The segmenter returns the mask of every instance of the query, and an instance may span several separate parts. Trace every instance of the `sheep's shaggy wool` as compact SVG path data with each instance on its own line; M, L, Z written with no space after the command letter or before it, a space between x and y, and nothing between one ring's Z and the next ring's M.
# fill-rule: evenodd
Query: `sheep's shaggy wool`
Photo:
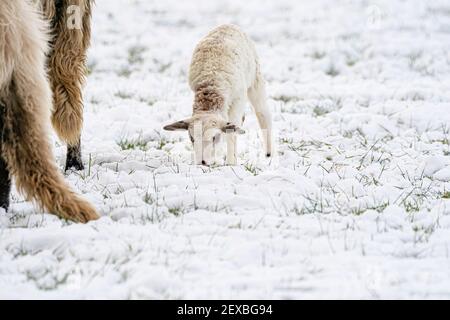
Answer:
M50 23L50 51L48 57L48 67L53 96L54 108L52 116L52 124L59 137L68 144L68 149L66 169L74 168L78 170L84 169L81 159L80 139L83 123L83 108L82 89L86 74L86 53L90 43L91 31L91 12L92 0L38 0L37 4L44 17Z
M1 206L7 209L10 185L8 177L14 177L18 190L26 194L28 198L36 200L42 207L63 218L81 222L86 222L99 217L92 206L80 198L70 189L56 166L48 139L48 130L50 126L50 114L52 103L52 93L47 77L46 70L48 47L48 26L34 7L26 0L0 1L0 119L0 133L1 137L0 144L1 157L0 166L0 194Z
M207 104L213 109L222 107L224 112L228 112L232 105L237 100L242 100L247 94L247 90L252 87L260 73L258 58L253 44L249 38L237 27L233 25L223 25L213 30L204 38L199 43L194 52L190 68L189 77L189 83L191 88L196 94L196 99L194 105L194 112L204 110ZM206 97L216 94L220 96L221 106L217 106L217 99L210 99L211 104L204 97L206 92Z

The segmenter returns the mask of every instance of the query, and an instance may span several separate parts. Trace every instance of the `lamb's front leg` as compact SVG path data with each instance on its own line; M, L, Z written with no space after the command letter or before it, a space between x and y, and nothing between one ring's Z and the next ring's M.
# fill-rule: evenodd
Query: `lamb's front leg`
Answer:
M237 150L237 138L235 133L230 133L228 134L227 135L227 165L232 166L238 165L237 164L237 158L236 154Z
M240 131L245 119L245 111L246 103L245 94L244 92L240 98L236 99L230 107L230 110L228 116L230 123L240 128L235 132L229 132L227 135L227 165L233 166L237 165L237 138L238 134L242 134Z

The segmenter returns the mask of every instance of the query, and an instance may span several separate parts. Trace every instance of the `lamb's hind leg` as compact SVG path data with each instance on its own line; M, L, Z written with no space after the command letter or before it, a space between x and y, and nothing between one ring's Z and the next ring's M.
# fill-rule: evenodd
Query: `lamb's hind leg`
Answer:
M2 148L3 132L4 124L3 126L4 120L4 106L0 103L0 207L8 211L10 198L11 184L10 173L7 167L7 165L1 153Z
M271 157L273 152L272 135L272 118L270 110L267 104L267 99L264 80L260 72L258 72L255 82L252 87L248 91L248 96L251 103L253 107L262 132L265 150L267 157Z

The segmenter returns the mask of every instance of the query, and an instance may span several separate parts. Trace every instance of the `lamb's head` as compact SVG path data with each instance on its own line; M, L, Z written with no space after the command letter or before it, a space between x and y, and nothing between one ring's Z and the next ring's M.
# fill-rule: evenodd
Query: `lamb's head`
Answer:
M216 147L221 143L224 134L234 134L232 133L242 134L246 133L241 128L225 120L219 114L203 113L184 120L179 121L164 127L164 130L171 131L188 131L190 139L193 144L196 164L201 165L212 165L215 161L215 155Z

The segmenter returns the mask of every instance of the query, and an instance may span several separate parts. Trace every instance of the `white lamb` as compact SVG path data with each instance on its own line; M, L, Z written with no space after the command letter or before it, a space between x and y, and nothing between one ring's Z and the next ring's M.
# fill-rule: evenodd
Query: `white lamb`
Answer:
M237 27L233 25L223 25L210 32L197 46L194 52L190 68L189 80L190 86L195 94L192 117L164 127L164 129L170 131L187 130L194 147L196 163L200 165L209 165L215 162L215 148L224 133L227 138L227 165L236 165L236 135L245 133L241 128L245 118L245 108L248 97L256 114L262 133L266 157L272 157L272 123L271 114L266 102L265 82L261 74L258 59L254 45L248 37Z

